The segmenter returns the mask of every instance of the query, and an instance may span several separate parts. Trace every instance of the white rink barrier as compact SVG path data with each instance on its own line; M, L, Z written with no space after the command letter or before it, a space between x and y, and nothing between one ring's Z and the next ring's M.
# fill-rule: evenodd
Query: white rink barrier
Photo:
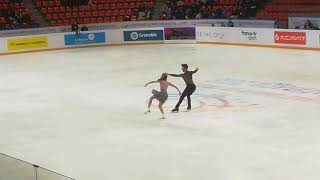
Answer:
M320 31L288 30L290 29L272 29L250 28L236 28L214 27L196 27L196 39L198 43L206 43L223 44L246 45L256 46L275 47L295 48L302 49L315 49L320 48Z
M142 29L122 29L102 31L94 31L82 32L77 35L73 32L67 33L59 33L39 35L0 38L0 54L4 55L7 54L12 54L29 52L33 52L53 50L67 49L74 48L93 47L113 45L130 44L141 44L160 43L164 42L164 28L144 28Z
M187 27L183 28L168 29L160 28L149 28L121 29L101 31L94 31L82 32L77 36L74 32L68 33L60 33L40 35L25 36L0 38L0 55L10 54L65 49L73 48L92 47L116 45L143 44L166 43L193 43L216 44L237 45L252 46L273 47L288 48L303 49L320 50L320 31L289 30L283 29L242 28L212 27L200 27L192 28Z

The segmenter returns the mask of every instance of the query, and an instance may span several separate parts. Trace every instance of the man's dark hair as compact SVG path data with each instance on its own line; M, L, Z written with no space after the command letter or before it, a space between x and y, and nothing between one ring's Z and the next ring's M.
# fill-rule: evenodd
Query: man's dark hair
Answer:
M181 64L182 67L188 69L188 65L186 64Z

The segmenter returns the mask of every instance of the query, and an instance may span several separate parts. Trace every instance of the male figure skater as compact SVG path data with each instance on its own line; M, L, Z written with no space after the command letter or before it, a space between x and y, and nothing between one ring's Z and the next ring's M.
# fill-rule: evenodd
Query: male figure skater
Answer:
M191 99L190 97L196 89L196 87L193 81L192 76L195 73L200 69L198 68L197 68L193 71L188 71L188 65L186 64L181 64L183 73L181 74L172 74L166 73L169 75L175 77L182 77L186 84L186 88L185 89L180 97L180 98L174 109L173 108L172 112L177 112L179 111L179 107L185 97L187 96L188 101L188 105L187 110L191 110Z

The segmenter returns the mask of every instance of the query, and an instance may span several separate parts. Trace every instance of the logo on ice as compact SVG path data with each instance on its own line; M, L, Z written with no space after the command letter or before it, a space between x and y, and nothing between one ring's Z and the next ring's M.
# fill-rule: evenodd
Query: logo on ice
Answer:
M159 41L164 39L163 36L163 30L143 30L139 31L124 31L124 40L127 41Z
M291 44L306 45L306 33L304 32L289 32L279 31L275 31L274 34L274 41L275 43L286 44Z

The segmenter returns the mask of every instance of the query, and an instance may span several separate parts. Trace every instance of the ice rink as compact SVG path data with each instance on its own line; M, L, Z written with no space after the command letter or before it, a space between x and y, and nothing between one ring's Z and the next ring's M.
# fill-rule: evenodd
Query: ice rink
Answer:
M320 52L278 49L269 49L249 47L205 45L173 45L124 46L68 50L6 56L0 56L0 151L80 180L303 180L318 180L320 165L320 70ZM158 84L143 87L146 82L158 79L162 72L181 73L180 63L188 63L191 70L201 68L193 77L198 88L192 97L193 110L189 112L169 113L179 98L174 88L169 89L169 99L165 105L166 120L158 120L160 115L155 102L150 115L143 115L152 89L160 89ZM169 77L168 80L184 90L184 81L179 78ZM184 111L186 107L185 101L180 110Z

